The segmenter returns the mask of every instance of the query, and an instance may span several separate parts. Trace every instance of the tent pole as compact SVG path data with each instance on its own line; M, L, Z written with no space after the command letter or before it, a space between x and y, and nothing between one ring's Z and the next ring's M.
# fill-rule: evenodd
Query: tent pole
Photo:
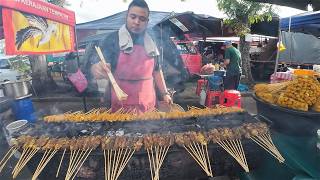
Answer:
M74 27L75 41L76 54L77 60L77 65L79 69L80 67L80 61L78 47L77 34L76 27ZM87 112L87 108L86 97L86 90L80 94L82 95L83 107L84 111Z
M278 29L279 32L278 39L277 54L276 58L275 65L274 73L276 73L278 68L279 58L279 52L280 54L279 49L280 43L282 38L281 33L281 19L279 19L279 31Z

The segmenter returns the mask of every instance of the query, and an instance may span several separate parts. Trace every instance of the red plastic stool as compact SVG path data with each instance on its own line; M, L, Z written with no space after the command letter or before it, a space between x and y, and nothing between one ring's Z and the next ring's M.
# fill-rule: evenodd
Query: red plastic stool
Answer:
M196 94L199 96L201 91L201 88L207 85L208 81L208 80L203 79L199 79L197 82Z
M222 95L223 95L221 91L207 91L206 100L205 104L207 107L211 107L212 105L213 99L214 101L217 96L219 98L219 102L220 104L223 103L223 99L224 100Z
M223 98L222 98L223 100L219 102L221 103L220 104L228 107L239 106L237 107L241 108L241 93L239 91L235 90L225 90L223 94ZM224 100L227 99L226 100L226 104Z

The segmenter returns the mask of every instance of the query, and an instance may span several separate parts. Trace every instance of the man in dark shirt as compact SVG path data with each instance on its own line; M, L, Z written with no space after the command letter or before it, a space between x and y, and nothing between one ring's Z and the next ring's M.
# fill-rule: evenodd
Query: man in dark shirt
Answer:
M240 67L241 61L241 54L239 50L232 46L232 42L230 41L226 41L225 43L224 41L225 51L224 64L226 68L226 75L224 83L224 88L227 89L233 89L237 90L239 84L241 73L241 65Z
M107 78L107 72L111 70L117 82L122 90L128 95L128 99L124 101L118 100L113 90L111 93L111 103L112 111L116 111L121 108L130 111L146 112L154 109L156 104L155 85L158 89L163 99L167 103L172 103L172 100L167 90L162 71L157 59L159 56L159 52L153 40L146 31L149 18L149 10L148 6L144 0L133 0L129 5L126 18L126 24L121 27L120 30L110 35L103 40L100 45L104 55L110 65L105 65L96 58L92 58L92 62L91 71L96 79Z

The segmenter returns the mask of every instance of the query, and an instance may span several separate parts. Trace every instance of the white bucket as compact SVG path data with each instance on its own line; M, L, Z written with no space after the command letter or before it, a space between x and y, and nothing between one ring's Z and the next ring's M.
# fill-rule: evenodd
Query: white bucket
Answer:
M320 73L320 65L313 65L313 70L318 73Z
M8 130L9 134L10 135L15 132L24 127L28 122L27 120L18 120L16 121L15 121L7 125L6 128Z

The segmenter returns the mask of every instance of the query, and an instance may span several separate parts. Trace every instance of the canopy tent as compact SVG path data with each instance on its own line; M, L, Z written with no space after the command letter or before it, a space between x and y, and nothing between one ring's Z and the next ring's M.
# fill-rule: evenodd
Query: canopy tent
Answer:
M302 32L307 34L311 34L317 37L320 37L320 11L317 11L313 12L309 12L290 17L286 18L282 18L280 22L280 29L283 30L288 30L296 32Z
M162 29L167 36L178 36L182 34L191 34L195 36L207 36L205 37L214 36L222 36L222 19L200 14L195 14L192 12L177 13L173 12L164 12L150 11L150 15L149 19L148 28L149 31L154 31L158 32ZM79 24L76 24L77 34L80 44L87 43L85 42L95 41L102 38L109 33L118 30L125 22L126 11L125 11L97 20ZM92 36L88 36L89 33Z
M303 10L307 10L307 7L310 3L312 6L314 11L320 10L320 0L247 0L249 1L265 3L275 4L277 5L286 6Z
M309 12L290 17L280 19L280 23L281 37L282 42L287 49L279 53L278 62L283 62L299 64L319 64L320 60L320 55L319 57L320 51L320 10L315 12Z

